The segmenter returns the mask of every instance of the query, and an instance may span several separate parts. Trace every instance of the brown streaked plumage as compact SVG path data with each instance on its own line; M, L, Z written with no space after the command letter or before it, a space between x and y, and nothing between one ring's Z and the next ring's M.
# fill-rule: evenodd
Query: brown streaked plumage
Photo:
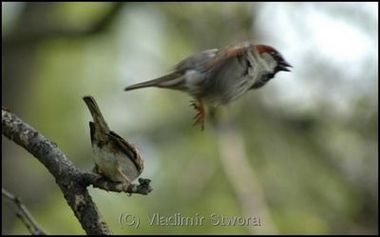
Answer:
M110 130L100 111L100 110L95 100L92 96L86 96L82 98L85 102L92 115L94 122L89 122L92 147L95 155L96 171L107 178L115 182L125 182L130 183L138 177L143 172L143 160L139 152L134 145L131 144L116 133Z

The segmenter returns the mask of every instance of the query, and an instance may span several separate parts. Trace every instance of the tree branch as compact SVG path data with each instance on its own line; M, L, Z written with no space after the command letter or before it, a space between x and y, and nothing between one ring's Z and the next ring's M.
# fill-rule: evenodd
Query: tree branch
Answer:
M152 189L150 185L151 180L149 179L140 178L138 179L139 185L133 184L119 183L111 182L108 180L97 174L85 172L81 174L81 181L87 186L91 185L94 187L102 189L107 191L120 192L125 192L130 194L134 193L139 194L146 195L152 191Z
M17 209L17 216L25 225L32 235L46 235L46 234L40 227L34 219L33 217L19 198L10 193L2 187L2 196L6 198L15 204Z
M38 159L48 170L55 178L56 182L62 191L67 202L87 234L112 234L103 220L96 206L87 190L87 186L92 185L95 187L104 189L108 191L113 191L130 193L148 194L152 189L149 184L151 180L145 179L139 179L139 185L130 185L127 187L118 183L113 183L103 179L97 175L82 171L75 166L71 161L58 147L55 143L46 138L32 127L7 110L2 107L2 134L24 148Z

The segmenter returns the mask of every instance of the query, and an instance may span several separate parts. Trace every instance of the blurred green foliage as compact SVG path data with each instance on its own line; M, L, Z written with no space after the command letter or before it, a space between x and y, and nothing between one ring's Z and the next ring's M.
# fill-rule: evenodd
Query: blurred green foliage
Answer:
M315 45L301 43L308 40L308 34L298 38L298 48L287 48L285 43L270 38L267 31L277 32L274 24L257 25L274 5L246 3L2 3L3 13L7 12L7 31L3 36L2 93L3 104L58 145L78 167L90 170L93 165L88 126L90 116L81 98L85 95L94 95L111 128L137 145L144 155L146 168L141 177L152 178L153 192L147 196L119 194L88 188L105 220L114 234L141 233L233 233L237 234L264 233L299 234L358 233L378 234L378 134L377 71L378 55L362 59L366 62L356 69L362 77L346 78L349 65L326 63L319 48L311 58L308 53ZM230 167L222 157L218 133L209 122L204 132L191 126L193 113L187 95L174 91L155 89L127 92L122 91L127 85L156 77L170 71L170 67L189 54L208 48L212 48L247 39L259 42L273 42L290 62L297 62L292 73L279 75L264 88L249 93L239 100L219 110L219 120L230 128L243 142L249 174L254 180L233 179L230 172L239 178L239 165L237 161ZM38 161L25 151L8 140L2 139L2 186L21 198L39 223L49 234L80 234L84 233L51 176ZM350 5L316 4L277 4L284 19L290 11L301 13L305 8L347 21L378 46L376 31L367 25L378 25L378 19L367 14L365 4L359 8ZM202 226L164 226L150 225L149 220L155 212L168 217L180 212L184 216L205 216L207 220ZM267 210L268 214L258 227L212 225L209 218L212 213L227 216L258 217ZM10 204L3 201L2 234L28 234L27 230L17 218ZM135 229L119 221L126 213L140 218L140 227ZM304 33L306 22L284 30ZM99 31L90 30L106 17L107 25ZM241 182L245 182L246 192L241 192L237 186ZM285 41L292 36L280 33ZM260 207L253 211L246 206ZM339 104L349 101L345 107Z

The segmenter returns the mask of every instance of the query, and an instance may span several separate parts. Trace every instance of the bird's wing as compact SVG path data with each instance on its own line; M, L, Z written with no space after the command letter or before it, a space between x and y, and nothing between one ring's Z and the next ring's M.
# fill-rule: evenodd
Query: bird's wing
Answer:
M248 74L248 70L253 66L248 60L246 55L247 49L250 45L244 46L246 45L231 45L233 46L228 46L220 50L215 57L211 60L207 66L209 73L209 78L218 78L218 80L229 80L232 78L239 78Z
M114 132L110 130L109 137L110 135L119 147L121 151L129 157L130 157L133 162L140 173L143 169L143 162L141 156L139 152L134 146L129 143L124 139Z
M212 60L211 59L208 66L212 68L218 68L228 63L232 60L237 59L240 63L244 64L247 63L247 62L244 57L247 51L247 48L252 46L251 44L244 42L237 45L235 44L230 45L218 51L218 52Z
M179 71L180 72L185 71L191 69L195 69L201 71L202 71L203 67L209 63L212 59L214 59L217 54L219 50L217 49L209 49L192 55L184 59L175 66L175 71Z

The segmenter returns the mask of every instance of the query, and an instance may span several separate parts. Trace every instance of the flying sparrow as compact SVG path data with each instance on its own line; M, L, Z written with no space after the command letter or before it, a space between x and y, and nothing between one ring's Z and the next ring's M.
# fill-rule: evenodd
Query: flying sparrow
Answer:
M94 122L89 122L92 147L93 151L95 154L95 171L105 177L112 181L126 183L130 184L134 180L142 173L143 167L143 160L139 152L134 146L114 132L110 130L102 115L96 102L92 96L85 96L83 99L91 113Z
M203 131L206 113L204 104L214 108L220 105L226 104L238 98L251 89L261 88L280 71L289 71L290 64L285 61L283 57L277 50L270 46L258 44L256 45L251 42L239 42L241 43L232 44L220 49L209 49L193 55L186 58L177 64L172 72L161 77L151 80L126 87L125 91L148 87L158 87L178 90L189 93L195 100L191 103L197 111L195 117L195 124L199 123Z

